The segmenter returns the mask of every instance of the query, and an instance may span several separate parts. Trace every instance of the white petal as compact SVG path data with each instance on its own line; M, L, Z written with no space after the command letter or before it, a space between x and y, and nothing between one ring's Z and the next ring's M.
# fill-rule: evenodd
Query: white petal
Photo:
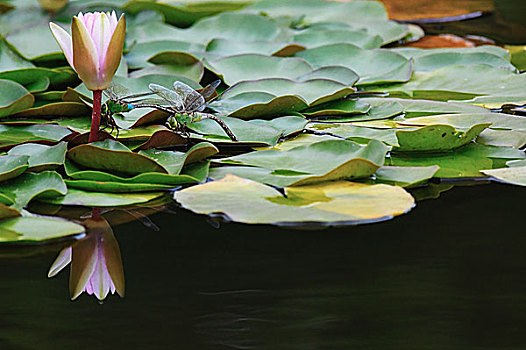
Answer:
M67 247L61 251L50 268L48 273L48 277L52 277L56 275L57 274L68 265L71 261L72 249L71 247Z
M69 33L59 26L52 22L49 23L52 33L62 50L68 62L72 68L74 68L73 59L73 48L72 39Z

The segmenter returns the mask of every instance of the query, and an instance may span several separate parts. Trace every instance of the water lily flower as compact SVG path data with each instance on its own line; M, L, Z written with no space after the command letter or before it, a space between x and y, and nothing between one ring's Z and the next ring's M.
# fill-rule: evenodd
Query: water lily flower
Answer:
M67 4L68 0L38 0L42 8L43 8L47 11L53 14L61 10Z
M83 291L90 295L94 295L100 300L104 300L111 291L112 295L116 292L124 298L125 286L123 268L119 246L113 234L111 227L105 219L101 218L99 219L87 219L84 223L88 233L87 238L75 243L75 244L62 250L50 268L48 273L48 277L54 276L71 263L69 286L71 299L76 299Z
M96 12L92 13L81 13L73 17L71 25L71 36L62 28L54 23L50 22L50 28L71 67L75 70L87 88L93 91L93 112L89 143L95 141L99 130L102 90L108 88L117 70L121 60L125 37L126 23L124 13L118 20L114 11L111 13Z

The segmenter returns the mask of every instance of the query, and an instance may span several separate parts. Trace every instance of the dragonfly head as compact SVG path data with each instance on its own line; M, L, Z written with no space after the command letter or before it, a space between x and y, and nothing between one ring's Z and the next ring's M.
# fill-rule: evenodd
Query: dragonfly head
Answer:
M132 104L128 103L126 106L126 111L128 111L133 110L136 106Z

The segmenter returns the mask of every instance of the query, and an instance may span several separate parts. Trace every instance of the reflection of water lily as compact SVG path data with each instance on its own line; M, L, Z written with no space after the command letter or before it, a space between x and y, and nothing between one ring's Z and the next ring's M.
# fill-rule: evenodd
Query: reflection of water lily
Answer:
M109 13L96 12L87 14L80 13L74 17L71 26L71 36L63 29L54 23L50 23L50 28L55 38L59 44L67 59L87 88L93 91L93 112L90 136L90 142L96 141L97 134L99 130L102 90L108 88L119 65L121 60L125 37L126 23L124 15L117 19L115 12Z
M123 298L125 289L124 276L120 251L118 244L113 234L111 227L105 219L87 219L84 224L88 233L88 237L61 251L55 261L50 268L48 276L51 277L55 275L71 262L70 279L69 283L71 298L75 299L84 291L91 295L92 293L100 300L105 299L109 292L113 293L117 292Z

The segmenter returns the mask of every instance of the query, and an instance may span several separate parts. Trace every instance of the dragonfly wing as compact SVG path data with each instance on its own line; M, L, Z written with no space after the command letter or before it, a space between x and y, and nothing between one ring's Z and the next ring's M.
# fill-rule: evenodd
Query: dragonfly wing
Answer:
M204 98L206 100L211 97L214 93L217 87L220 85L221 81L221 80L218 79L205 87L200 91L200 93Z
M110 85L104 92L106 96L114 100L117 100L122 98L125 96L134 94L133 93L133 92L124 86L120 84L113 82Z
M203 105L205 104L205 100L201 94L186 84L179 81L173 83L174 91L182 97L183 101L184 111L191 112L195 111Z
M151 91L163 99L167 103L178 111L184 110L184 101L181 95L175 91L173 91L162 86L157 84L150 84L149 87Z

